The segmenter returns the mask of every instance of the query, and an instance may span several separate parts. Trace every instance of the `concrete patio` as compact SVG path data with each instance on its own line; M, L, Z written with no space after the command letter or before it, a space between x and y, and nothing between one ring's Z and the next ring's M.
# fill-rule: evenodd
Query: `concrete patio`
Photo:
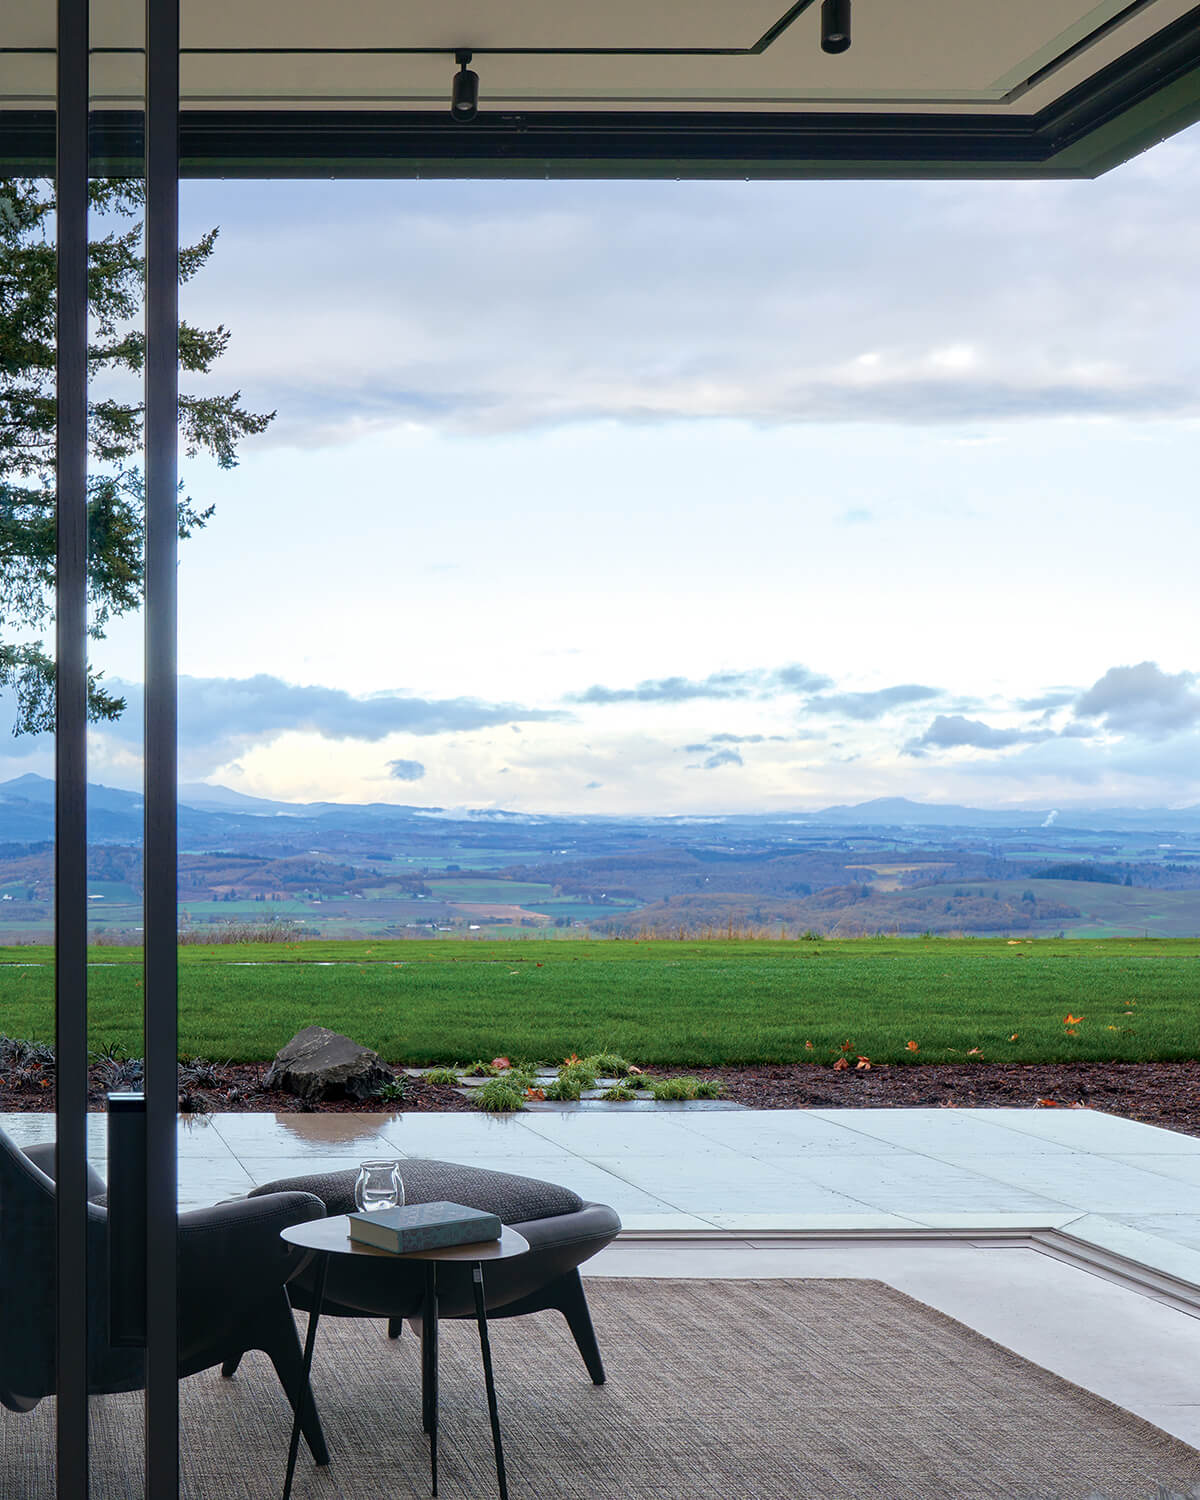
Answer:
M725 1111L682 1106L669 1111L568 1110L497 1118L472 1114L230 1114L181 1118L179 1130L181 1207L210 1203L282 1176L353 1166L371 1155L433 1156L556 1180L621 1212L624 1235L586 1269L607 1275L877 1277L1197 1446L1200 1441L1200 1139L1085 1110L883 1110ZM53 1116L22 1113L0 1121L19 1145L53 1139ZM88 1118L90 1157L104 1171L105 1118Z

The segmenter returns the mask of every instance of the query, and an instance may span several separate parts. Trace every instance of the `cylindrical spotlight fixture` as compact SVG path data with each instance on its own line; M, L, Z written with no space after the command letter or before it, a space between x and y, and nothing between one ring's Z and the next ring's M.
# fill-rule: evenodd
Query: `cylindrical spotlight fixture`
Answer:
M451 115L454 120L461 123L469 123L476 118L478 111L479 78L476 73L467 68L472 59L472 53L468 51L461 51L456 54L456 61L459 65L459 71L453 76L451 102Z
M851 0L823 0L821 11L821 45L824 52L833 54L845 52L851 46Z

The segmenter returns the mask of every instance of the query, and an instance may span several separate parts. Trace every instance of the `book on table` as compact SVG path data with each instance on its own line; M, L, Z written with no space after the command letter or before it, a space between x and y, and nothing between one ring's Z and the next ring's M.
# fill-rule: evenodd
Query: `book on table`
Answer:
M501 1236L501 1221L496 1214L445 1201L406 1205L365 1213L361 1212L349 1214L350 1238L357 1242L399 1254L495 1240Z

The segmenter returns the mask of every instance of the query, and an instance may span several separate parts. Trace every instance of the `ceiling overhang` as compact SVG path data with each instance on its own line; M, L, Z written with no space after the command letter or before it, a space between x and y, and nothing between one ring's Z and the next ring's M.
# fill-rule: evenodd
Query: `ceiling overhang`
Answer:
M183 0L181 66L183 171L188 175L801 177L808 176L1091 176L1200 119L1200 7L1187 0L948 0L853 0L853 46L835 56L820 47L820 0L692 0L687 7L623 0L588 6L557 0L447 0L435 7L410 0L291 0ZM54 7L31 5L0 23L0 162L32 165L53 159ZM136 158L141 101L143 4L138 0L93 0L92 70L97 159L115 170ZM450 82L459 50L469 50L480 79L480 114L468 125L449 117Z

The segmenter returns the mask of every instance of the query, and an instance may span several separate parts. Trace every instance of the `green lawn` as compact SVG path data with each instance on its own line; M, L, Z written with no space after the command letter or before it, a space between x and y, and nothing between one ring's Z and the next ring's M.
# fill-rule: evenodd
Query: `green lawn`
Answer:
M975 1047L986 1061L1133 1060L1200 1058L1200 941L1036 941L869 939L835 942L619 942L529 939L514 941L311 942L291 945L186 947L180 953L180 1034L183 1053L232 1060L267 1060L299 1027L316 1022L349 1033L395 1062L465 1061L501 1053L535 1060L612 1048L637 1061L677 1066L799 1061L830 1062L849 1041L851 1054L900 1063L966 1060ZM102 946L93 950L89 995L92 1039L140 1052L141 976L137 951ZM51 1038L53 974L46 949L0 948L0 1030L15 1036ZM1071 1036L1064 1017L1080 1017Z

